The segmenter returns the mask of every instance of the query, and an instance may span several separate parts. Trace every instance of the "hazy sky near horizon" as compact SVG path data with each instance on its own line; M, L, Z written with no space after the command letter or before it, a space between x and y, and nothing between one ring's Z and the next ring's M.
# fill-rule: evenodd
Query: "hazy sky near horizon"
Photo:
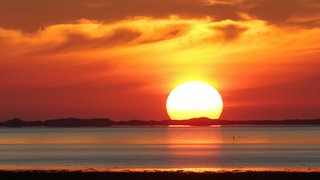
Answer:
M16 0L1 0L0 7L0 121L15 117L30 120L69 117L89 118L94 117L104 117L116 120L125 120L134 119L151 120L169 119L165 107L167 96L174 87L185 81L198 80L212 85L220 92L224 101L224 108L221 119L269 119L320 118L320 1L316 0L99 0L30 0L26 1Z

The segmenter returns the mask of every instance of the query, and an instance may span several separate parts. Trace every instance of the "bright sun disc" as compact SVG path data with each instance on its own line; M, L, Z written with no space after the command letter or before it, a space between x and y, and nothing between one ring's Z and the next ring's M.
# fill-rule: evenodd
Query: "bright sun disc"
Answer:
M220 117L223 107L223 102L221 96L217 90L211 86L202 82L196 81L190 81L192 82L187 82L180 85L173 90L171 92L168 97L166 104L166 108L169 115L171 119L176 120L190 119L191 118L205 117L213 119L217 119Z

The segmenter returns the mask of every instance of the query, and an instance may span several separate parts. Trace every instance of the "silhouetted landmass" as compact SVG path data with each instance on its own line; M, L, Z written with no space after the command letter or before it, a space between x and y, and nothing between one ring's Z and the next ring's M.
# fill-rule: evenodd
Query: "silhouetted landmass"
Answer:
M275 171L236 171L214 172L197 172L175 171L146 171L142 172L128 171L119 172L107 171L71 171L63 170L59 171L53 170L28 170L12 171L0 170L0 179L29 179L36 180L40 179L53 180L62 180L66 179L69 180L73 179L82 180L94 179L98 180L119 179L128 179L132 180L136 179L140 180L145 179L160 180L176 180L180 179L187 180L233 180L231 179L238 180L279 180L291 179L298 180L307 180L312 179L318 180L320 177L320 172L297 172Z
M100 118L90 119L66 118L48 120L36 121L24 121L18 118L14 118L4 122L0 122L0 126L5 127L20 127L33 126L56 127L98 127L121 126L159 126L180 125L201 126L224 125L320 125L320 119L311 119L279 120L226 120L214 120L207 118L194 118L186 120L168 120L156 121L152 120L148 121L140 120L118 121L113 121L109 119Z
M69 118L55 119L51 120L37 121L24 121L18 118L15 118L4 122L0 122L0 126L15 127L37 126L54 127L107 127L112 125L116 123L108 119L87 119Z
M0 122L0 126L15 127L33 126L42 126L42 122L40 121L24 121L18 118L13 118L15 119L11 119L5 122Z
M202 126L223 125L320 125L320 119L308 119L302 120L304 119L288 120L215 120L207 118L191 118L193 119L181 120L173 120L153 121L149 121L135 120L125 121L115 122L114 126L115 125L183 125L198 126Z
M91 127L110 126L114 124L114 122L108 119L84 119L70 118L64 118L66 119L61 119L47 120L42 122L43 126L47 126L62 127Z

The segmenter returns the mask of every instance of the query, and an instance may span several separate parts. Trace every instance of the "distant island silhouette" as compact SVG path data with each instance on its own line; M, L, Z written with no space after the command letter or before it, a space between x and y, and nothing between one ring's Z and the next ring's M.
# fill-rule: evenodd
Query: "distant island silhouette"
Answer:
M163 120L159 121L151 120L139 120L117 121L113 121L109 119L105 118L82 119L78 118L66 118L46 120L30 121L25 121L21 119L17 118L11 119L0 123L0 127L99 127L122 126L159 126L182 125L197 126L232 125L320 125L320 119L300 119L278 120L215 120L203 117L199 118L195 118L183 120Z

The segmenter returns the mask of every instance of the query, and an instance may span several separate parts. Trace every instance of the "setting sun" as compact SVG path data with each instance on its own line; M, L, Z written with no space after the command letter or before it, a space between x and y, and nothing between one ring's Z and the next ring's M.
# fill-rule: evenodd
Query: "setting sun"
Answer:
M176 120L180 120L201 117L207 117L213 119L218 119L220 116L223 108L223 104L221 96L217 90L211 86L205 83L197 81L190 81L192 82L187 82L180 85L173 90L171 92L168 97L166 105L167 111L171 119Z

